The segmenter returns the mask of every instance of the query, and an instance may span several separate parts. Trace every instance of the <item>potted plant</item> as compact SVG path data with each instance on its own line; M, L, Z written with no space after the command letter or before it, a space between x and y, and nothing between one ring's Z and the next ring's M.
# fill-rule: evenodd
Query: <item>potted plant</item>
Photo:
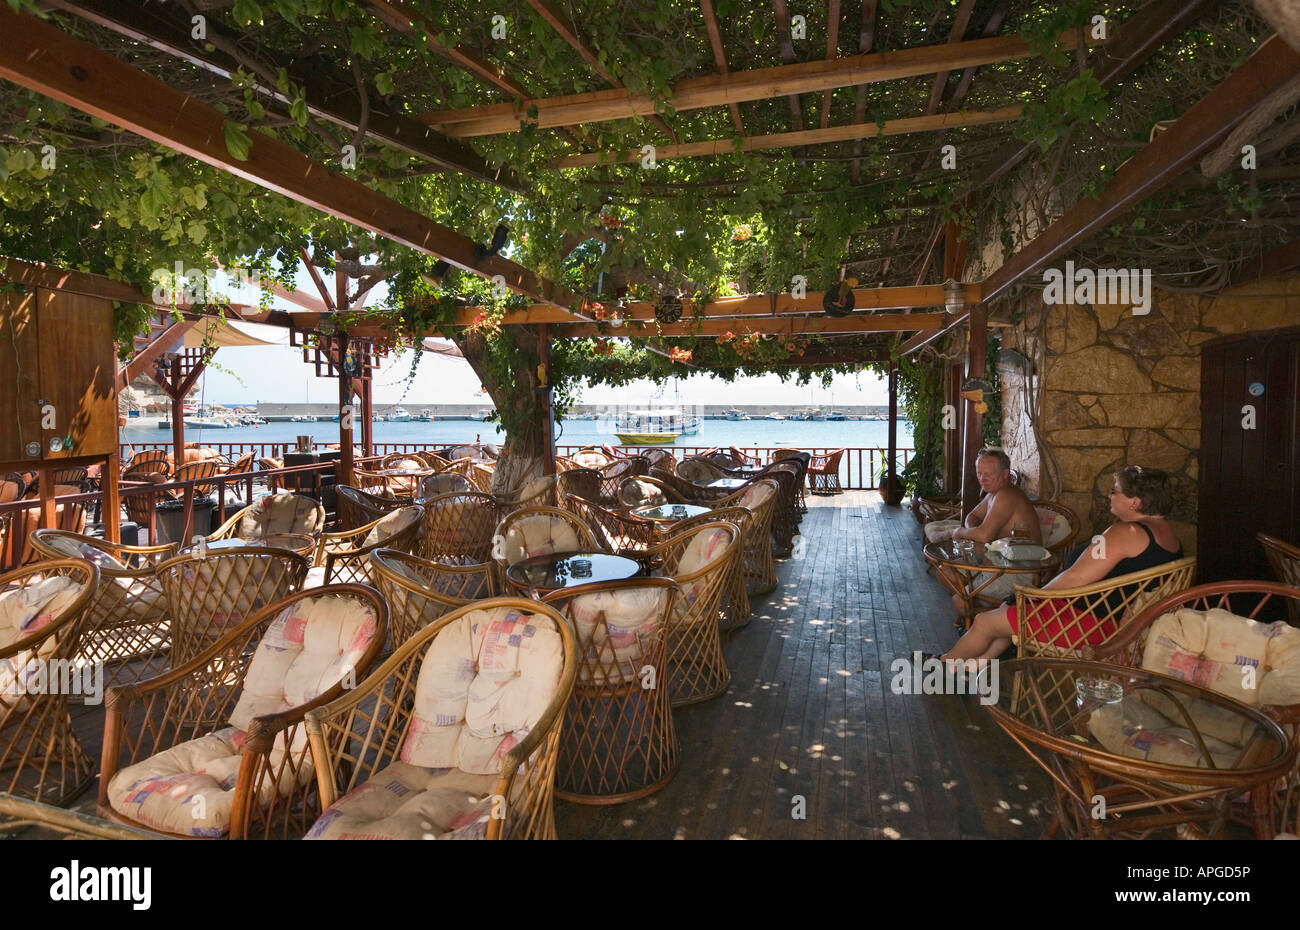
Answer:
M877 487L882 498L887 504L895 506L899 504L906 492L906 484L905 479L895 473L893 467L887 464L883 466L877 478Z

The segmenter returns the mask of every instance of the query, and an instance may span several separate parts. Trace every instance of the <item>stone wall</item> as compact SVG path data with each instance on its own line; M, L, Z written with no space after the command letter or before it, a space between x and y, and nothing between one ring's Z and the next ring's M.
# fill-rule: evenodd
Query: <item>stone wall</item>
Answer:
M1210 297L1156 291L1149 314L1136 316L1128 305L1043 305L1038 298L1012 312L1015 324L1004 332L1003 347L1018 349L1033 361L1033 374L1003 370L1000 375L1004 403L1003 444L1035 493L1054 496L1082 516L1085 530L1098 533L1110 523L1108 496L1115 470L1126 463L1161 468L1172 474L1178 506L1172 521L1187 551L1194 551L1200 429L1200 344L1217 336L1300 324L1300 274L1260 281ZM1038 403L1039 443L1025 402Z

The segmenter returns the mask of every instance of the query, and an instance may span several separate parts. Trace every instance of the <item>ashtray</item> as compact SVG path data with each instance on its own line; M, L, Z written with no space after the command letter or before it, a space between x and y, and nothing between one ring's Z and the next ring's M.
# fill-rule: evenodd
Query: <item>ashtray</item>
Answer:
M592 563L590 559L572 559L568 561L571 577L591 577L592 573Z

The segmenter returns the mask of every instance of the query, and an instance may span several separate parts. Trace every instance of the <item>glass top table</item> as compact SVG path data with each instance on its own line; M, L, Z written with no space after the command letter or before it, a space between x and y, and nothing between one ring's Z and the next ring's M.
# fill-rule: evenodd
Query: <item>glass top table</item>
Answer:
M746 486L750 483L750 479L729 477L715 479L704 485L709 488L733 490L737 490Z
M604 581L621 580L636 576L643 568L636 560L608 553L590 552L561 552L524 559L509 566L506 571L506 579L519 590L525 592L536 591L544 593L564 588Z
M305 555L311 555L316 547L316 538L305 534L273 534L261 539L246 539L238 537L231 537L214 540L205 540L202 547L209 551L215 551L251 547L263 547L287 549ZM197 543L178 550L180 554L196 554L200 548Z
M1075 837L1144 837L1167 832L1198 838L1223 835L1228 823L1230 805L1245 793L1285 778L1295 765L1296 751L1278 724L1258 710L1188 682L1144 670L1073 659L1030 658L989 663L977 673L974 689L988 713L1056 781L1057 822ZM1267 807L1269 791L1258 791L1254 803Z
M689 504L666 504L645 506L634 509L632 513L637 516L658 523L671 523L710 513L712 508L699 505Z
M960 540L950 540L938 543L929 543L923 548L926 556L954 568L980 572L1019 573L1037 573L1056 564L1060 558L1049 551L1042 558L1012 559L989 549L986 544ZM960 546L964 542L970 542L969 547Z

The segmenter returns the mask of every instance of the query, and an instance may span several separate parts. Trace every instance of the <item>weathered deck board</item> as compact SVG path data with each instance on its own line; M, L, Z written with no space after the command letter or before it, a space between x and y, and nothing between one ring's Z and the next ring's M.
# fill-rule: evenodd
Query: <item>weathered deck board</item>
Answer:
M891 694L889 662L914 651L941 651L955 639L948 595L924 569L916 523L906 509L886 508L874 492L850 492L833 498L811 497L802 525L803 555L777 563L780 585L770 596L754 599L755 615L748 626L723 639L733 683L722 697L675 712L682 748L680 772L664 790L641 801L608 808L557 803L557 829L566 838L1032 838L1041 835L1050 785L1046 777L991 722L974 698ZM805 796L807 820L792 819L792 796Z

